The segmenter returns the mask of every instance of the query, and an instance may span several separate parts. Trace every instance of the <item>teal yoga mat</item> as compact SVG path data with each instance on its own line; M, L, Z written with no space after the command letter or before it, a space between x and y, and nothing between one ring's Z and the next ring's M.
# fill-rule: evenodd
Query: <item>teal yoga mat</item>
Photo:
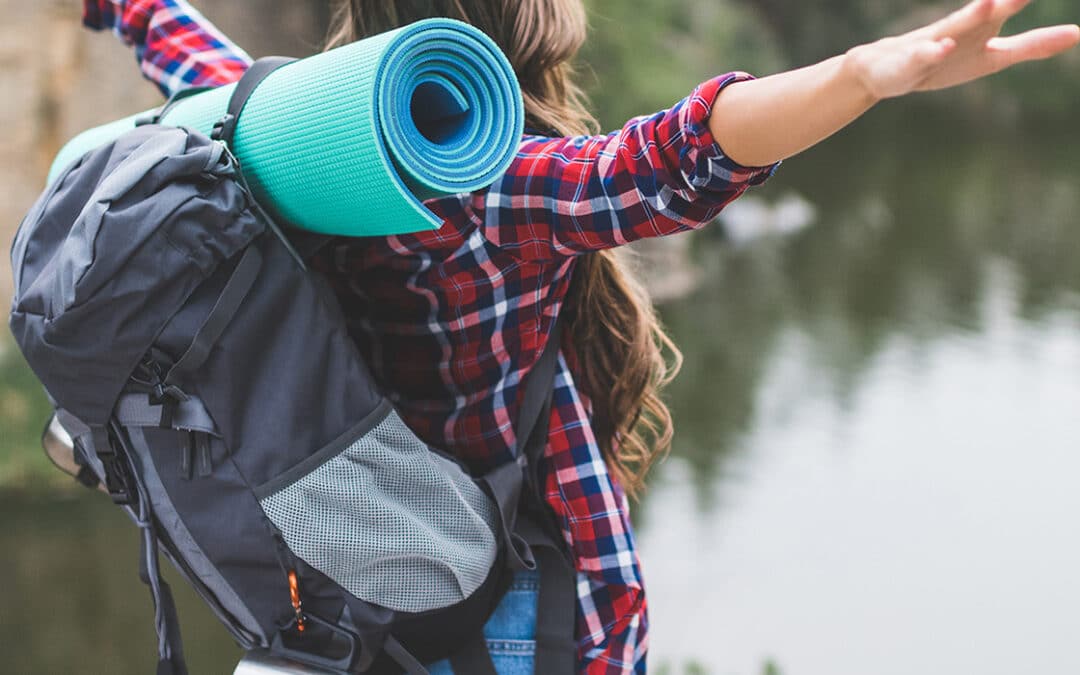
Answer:
M430 19L288 64L269 75L250 97L236 130L233 149L257 198L278 217L295 226L317 232L357 236L397 234L438 228L441 221L422 205L422 200L483 189L506 170L516 151L524 126L522 95L510 65L496 45L480 31L456 20ZM208 134L224 112L235 84L184 98L164 117L164 124L190 127ZM50 170L50 182L73 160L134 127L138 114L82 133L63 147Z

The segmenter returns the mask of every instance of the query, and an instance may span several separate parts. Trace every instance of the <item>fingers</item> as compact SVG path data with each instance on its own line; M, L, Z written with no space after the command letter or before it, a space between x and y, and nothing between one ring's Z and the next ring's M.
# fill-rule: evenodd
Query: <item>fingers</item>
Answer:
M941 20L927 27L927 34L933 38L956 37L991 26L997 28L1028 5L1033 0L972 0L968 4Z
M927 27L927 31L934 39L960 35L981 27L991 19L996 5L996 0L973 0L960 9L955 11L943 19Z
M1000 70L1021 62L1049 58L1074 47L1080 44L1080 27L1073 25L1062 25L1036 29L1008 37L996 37L987 42L987 52L995 69Z

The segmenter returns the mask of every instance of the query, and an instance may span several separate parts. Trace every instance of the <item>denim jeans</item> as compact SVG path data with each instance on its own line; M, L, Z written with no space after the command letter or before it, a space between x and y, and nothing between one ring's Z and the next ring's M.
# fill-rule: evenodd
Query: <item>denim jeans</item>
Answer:
M517 573L508 591L485 626L483 632L498 675L533 675L534 662L537 602L539 586L539 576L536 571ZM428 666L430 675L470 675L463 673L454 673L448 661L444 660Z

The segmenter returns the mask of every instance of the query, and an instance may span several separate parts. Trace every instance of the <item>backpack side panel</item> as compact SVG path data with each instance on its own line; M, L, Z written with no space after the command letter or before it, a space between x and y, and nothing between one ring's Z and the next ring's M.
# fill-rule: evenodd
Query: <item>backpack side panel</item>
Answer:
M232 257L265 228L246 208L247 196L228 178L235 171L222 145L179 129L143 127L90 154L33 208L39 218L24 223L13 251L18 283L10 325L24 356L55 402L90 426L104 426L128 377L164 324L222 261Z

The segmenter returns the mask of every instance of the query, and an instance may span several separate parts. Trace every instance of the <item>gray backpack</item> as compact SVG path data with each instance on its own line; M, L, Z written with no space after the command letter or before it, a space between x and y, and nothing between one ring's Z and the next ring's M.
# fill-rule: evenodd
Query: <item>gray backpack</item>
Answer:
M303 261L323 240L281 231L254 201L228 148L231 130L250 92L279 61L259 61L241 82L214 139L189 130L146 124L81 158L58 177L25 217L11 249L16 291L10 322L19 347L53 401L58 420L74 440L77 461L130 515L141 531L140 576L153 592L160 675L186 675L173 601L157 565L162 550L245 649L263 649L284 658L338 673L425 672L422 663L450 657L457 673L494 673L480 631L515 571L539 566L541 577L536 673L573 673L575 660L573 568L557 526L539 498L534 467L545 445L558 336L529 375L517 427L516 460L480 477L412 434L379 391L345 328L345 320L329 285Z

